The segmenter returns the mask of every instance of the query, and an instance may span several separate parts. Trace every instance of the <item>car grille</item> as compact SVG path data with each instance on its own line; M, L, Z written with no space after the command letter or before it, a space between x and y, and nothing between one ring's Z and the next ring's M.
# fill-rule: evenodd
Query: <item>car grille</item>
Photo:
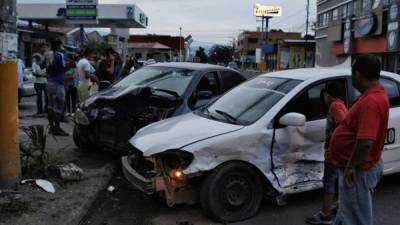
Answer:
M156 174L154 163L148 160L147 160L143 157L143 153L137 149L133 147L132 151L130 152L133 154L129 157L129 161L132 168L137 171L140 175L148 179L150 179L157 175Z

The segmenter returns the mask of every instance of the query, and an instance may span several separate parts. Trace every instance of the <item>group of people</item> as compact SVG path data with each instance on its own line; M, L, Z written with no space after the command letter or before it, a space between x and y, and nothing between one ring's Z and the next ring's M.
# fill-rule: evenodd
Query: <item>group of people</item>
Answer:
M358 225L373 225L373 192L383 173L383 164L381 158L387 132L389 111L389 101L383 86L379 83L381 66L379 59L372 55L361 55L356 58L352 66L352 84L361 94L348 110L343 100L344 96L340 92L340 84L332 82L327 83L322 95L329 108L327 119L325 154L325 165L323 181L324 187L323 205L321 211L307 218L306 221L311 224ZM338 205L335 204L335 196L338 192Z
M94 56L92 50L88 48L72 57L68 58L64 53L63 44L60 40L56 39L51 42L51 47L49 50L47 44L42 44L39 52L34 54L32 58L32 75L36 78L34 86L37 96L37 114L47 113L50 128L49 132L54 135L59 136L68 136L68 133L63 130L60 126L60 121L63 121L67 115L73 115L76 111L78 102L85 99L98 90L100 82L109 82L110 84L120 79L123 72L123 65L122 60L118 53L110 47L103 56L99 57Z

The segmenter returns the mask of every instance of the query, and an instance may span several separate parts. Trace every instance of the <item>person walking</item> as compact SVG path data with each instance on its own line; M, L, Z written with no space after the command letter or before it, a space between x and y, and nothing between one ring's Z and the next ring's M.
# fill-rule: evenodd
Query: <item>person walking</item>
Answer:
M63 116L63 114L65 103L64 73L65 65L64 56L62 52L62 42L57 39L51 42L52 53L45 58L46 62L46 69L48 76L47 90L49 99L48 110L48 118L50 129L50 133L56 136L68 136L69 134L64 131L60 126L60 122Z
M90 60L92 56L92 50L88 48L86 48L83 53L83 56L79 61L77 65L77 70L79 78L78 92L79 100L79 101L83 101L84 100L90 96L91 82L92 81L93 81L98 84L98 80L96 76L91 73L92 69L91 70L92 67L90 63Z
M379 59L372 55L359 55L355 60L352 66L352 78L353 86L362 94L355 101L349 110L344 121L338 125L331 138L330 147L332 158L336 161L339 168L339 207L337 215L333 225L373 225L373 192L382 175L383 169L383 163L381 158L387 132L389 109L389 101L383 86L379 83L381 65Z
M36 79L34 84L34 88L37 96L37 102L36 100L37 106L37 114L41 114L47 112L48 104L48 97L46 87L47 81L47 77L46 68L42 69L41 66L43 60L41 54L37 53L33 55L32 66L32 74ZM44 101L45 103L43 108L43 96L44 97Z
M70 60L72 61L68 62L65 74L66 101L66 105L67 113L71 115L75 113L77 104L78 93L77 89L79 82L78 74L77 73L76 64L75 60Z
M106 54L103 59L100 60L98 64L97 70L97 75L99 79L100 83L102 81L107 81L111 83L113 82L113 78L115 70L115 55L116 53L114 49L110 48L108 50L107 48Z
M331 224L334 218L335 214L335 208L334 206L335 196L337 192L337 185L339 170L337 167L337 163L333 159L331 155L331 151L329 149L330 140L333 133L337 126L344 120L347 113L347 108L343 101L344 93L340 93L341 87L340 83L334 82L328 82L325 87L321 93L321 97L322 97L329 108L327 116L326 133L326 139L324 147L325 151L324 173L323 178L323 188L324 192L323 197L322 207L321 211L305 219L307 223L320 225L327 224Z
M18 103L20 103L22 98L22 91L24 79L24 75L25 65L22 59L20 58L19 57L16 61L17 65L17 73L18 77L17 81L18 93Z

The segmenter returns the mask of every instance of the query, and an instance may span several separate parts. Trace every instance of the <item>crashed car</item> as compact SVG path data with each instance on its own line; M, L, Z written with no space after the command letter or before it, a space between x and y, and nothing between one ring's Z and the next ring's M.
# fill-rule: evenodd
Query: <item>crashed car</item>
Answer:
M271 73L259 76L236 87L206 107L191 113L152 124L140 130L130 141L134 149L130 155L122 158L123 174L137 188L148 194L157 194L164 198L168 206L183 203L192 203L200 201L203 209L210 217L223 222L239 221L254 216L258 210L263 197L275 198L279 204L284 204L286 195L322 188L325 132L327 108L320 95L326 83L333 80L339 83L344 102L349 106L359 94L352 86L351 69L300 69ZM385 165L385 174L400 172L400 140L397 134L400 128L400 76L382 71L381 83L385 88L391 103L389 126L383 157Z
M93 95L81 103L75 115L75 124L73 136L76 145L82 150L86 151L90 150L105 149L120 153L126 152L129 148L128 140L135 134L137 130L153 122L190 112L206 104L233 87L245 81L245 77L238 72L224 67L204 64L184 63L158 63L141 68L108 88Z

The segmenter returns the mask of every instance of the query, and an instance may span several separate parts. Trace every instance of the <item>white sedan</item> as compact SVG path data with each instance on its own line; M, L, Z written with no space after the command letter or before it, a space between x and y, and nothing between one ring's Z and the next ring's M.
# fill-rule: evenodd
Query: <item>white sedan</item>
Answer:
M195 112L155 123L140 130L130 141L133 147L132 154L122 158L123 171L127 179L136 187L148 194L158 194L166 199L168 206L180 203L192 203L199 201L207 214L217 220L224 222L239 221L256 215L263 196L276 198L281 204L282 196L322 188L325 132L327 108L320 96L321 90L329 80L340 83L343 99L349 107L359 94L352 86L350 69L298 69L271 73L259 76L233 89L206 107ZM388 133L383 158L385 166L384 174L400 172L400 139L398 133L400 126L400 76L392 73L381 72L381 81L390 99L391 106Z

